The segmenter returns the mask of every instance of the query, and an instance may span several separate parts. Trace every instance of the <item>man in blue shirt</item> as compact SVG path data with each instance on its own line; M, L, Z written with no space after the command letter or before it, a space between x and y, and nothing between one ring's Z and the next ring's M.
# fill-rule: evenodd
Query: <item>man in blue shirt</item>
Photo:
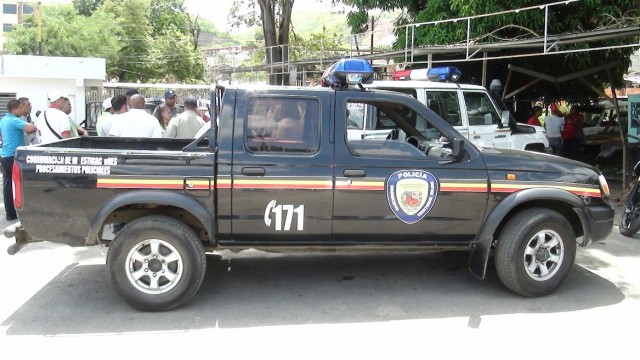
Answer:
M10 100L7 105L8 112L0 121L0 128L3 138L2 147L0 151L0 160L3 177L3 193L6 216L7 221L17 220L17 216L13 199L13 191L12 174L15 150L19 146L24 145L24 131L31 132L37 129L33 123L28 123L21 119L22 111L20 100Z

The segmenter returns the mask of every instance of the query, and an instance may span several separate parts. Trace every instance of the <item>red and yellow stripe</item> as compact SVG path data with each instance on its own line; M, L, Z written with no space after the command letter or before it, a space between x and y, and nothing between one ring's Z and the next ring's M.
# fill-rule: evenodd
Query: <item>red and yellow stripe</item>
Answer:
M511 193L526 189L535 188L551 188L560 189L571 192L579 196L601 197L601 192L598 186L581 185L562 183L551 183L529 182L494 182L491 187L491 192L496 193Z
M444 179L439 182L439 192L498 193L510 193L533 188L555 188L571 192L579 196L602 197L599 187L595 185L580 185L563 183L541 182L506 181L496 181L491 184L490 191L486 182L479 180L450 180ZM202 178L188 179L181 178L133 177L119 177L107 176L97 178L97 188L118 189L161 189L180 190L184 188L205 190L214 189L214 179L208 180ZM217 183L217 189L251 189L304 190L330 190L334 188L333 180L311 179L283 178L253 179L237 179L233 181L229 178L218 178ZM335 189L345 191L385 191L386 179L356 180L336 180Z

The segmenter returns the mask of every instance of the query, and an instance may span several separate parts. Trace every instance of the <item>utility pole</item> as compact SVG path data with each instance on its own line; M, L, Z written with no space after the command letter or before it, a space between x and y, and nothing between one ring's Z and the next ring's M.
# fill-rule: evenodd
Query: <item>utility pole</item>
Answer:
M42 17L41 6L41 2L38 2L37 5L36 11L37 31L36 38L38 46L37 55L41 56L42 54Z

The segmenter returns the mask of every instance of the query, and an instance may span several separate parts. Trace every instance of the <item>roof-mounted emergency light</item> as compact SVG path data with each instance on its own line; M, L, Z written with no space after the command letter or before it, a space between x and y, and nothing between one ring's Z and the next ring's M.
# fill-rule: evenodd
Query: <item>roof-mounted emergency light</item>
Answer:
M322 76L322 86L331 87L346 87L350 85L372 84L374 72L369 62L362 59L342 59L337 62L326 69Z
M457 82L461 76L460 70L456 67L439 67L437 68L408 70L396 71L393 75L393 80L413 80L446 81L450 81Z

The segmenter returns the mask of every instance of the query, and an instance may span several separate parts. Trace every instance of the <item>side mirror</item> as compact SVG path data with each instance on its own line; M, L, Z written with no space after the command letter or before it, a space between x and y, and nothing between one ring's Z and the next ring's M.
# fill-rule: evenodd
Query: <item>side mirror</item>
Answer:
M454 138L452 141L452 156L455 161L462 161L465 157L466 155L465 142L463 139L458 138Z

